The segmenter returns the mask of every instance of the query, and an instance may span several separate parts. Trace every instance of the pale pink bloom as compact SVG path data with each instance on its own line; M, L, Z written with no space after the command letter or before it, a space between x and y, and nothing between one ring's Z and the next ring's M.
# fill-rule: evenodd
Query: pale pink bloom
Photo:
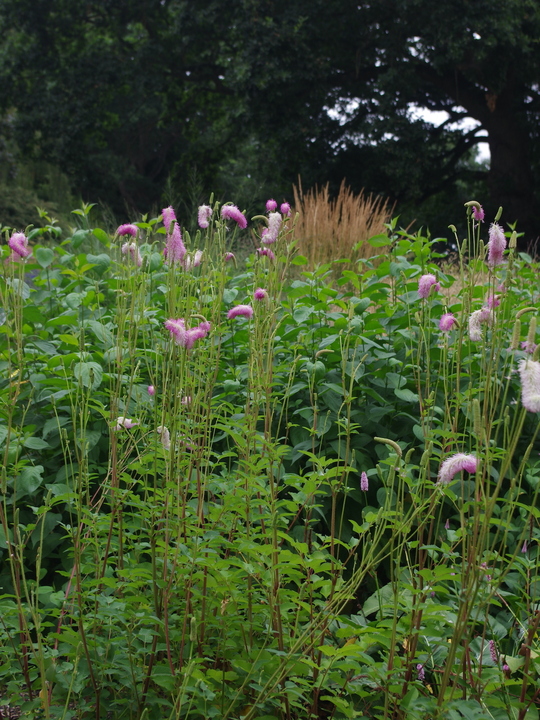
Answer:
M191 329L187 328L184 319L169 319L163 324L169 331L176 344L189 350L193 348L195 341L206 337L211 327L210 323L206 321Z
M499 224L493 223L490 228L489 232L488 251L488 265L493 267L502 263L503 261L503 253L507 245L507 241L503 231Z
M274 260L276 259L275 255L270 249L265 247L266 248L259 248L257 249L257 253L261 256L267 256L269 259Z
M483 222L485 215L483 208L480 205L480 208L473 206L472 209L472 214L474 219L478 222Z
M226 262L235 260L235 256L234 253L230 252L227 252L224 257L224 261Z
M138 228L133 224L122 224L117 228L116 235L122 236L129 235L135 237L137 236Z
M469 337L471 341L480 341L482 338L482 310L476 310L469 316L468 323L469 333Z
M368 491L369 485L368 477L366 472L362 472L361 474L360 483L360 487L361 491L365 492Z
M28 247L28 240L23 233L15 233L8 239L8 245L11 249L19 258L23 258L27 257L31 255L31 251Z
M117 432L122 429L131 429L139 423L125 417L121 416L117 418L117 420L114 428Z
M203 253L201 250L197 250L192 256L188 254L184 259L183 264L184 270L188 271L195 267L197 267L201 264Z
M524 540L524 542L521 549L521 552L525 554L528 550L528 545L527 540Z
M525 352L529 354L533 354L537 348L537 344L533 342L530 342L527 340L520 343L521 349L525 351Z
M458 472L465 470L469 473L476 473L478 462L475 456L470 454L458 453L448 458L442 463L439 471L438 480L438 484L448 484Z
M277 206L277 202L273 199L269 199L266 203L266 208L267 212L273 212L276 210Z
M241 304L231 308L227 314L227 319L233 319L240 316L242 317L251 318L253 315L253 308L249 305Z
M266 299L268 296L266 289L261 288L257 288L254 292L254 299L260 301Z
M269 215L269 223L268 228L264 229L261 235L261 241L266 244L271 244L277 241L280 229L282 222L282 217L280 213L276 212L271 212Z
M498 663L498 655L496 645L494 640L490 640L489 643L489 649L491 658L494 663Z
M457 321L455 317L452 313L446 313L441 316L439 323L439 329L443 332L449 332Z
M445 523L445 526L444 526L446 530L449 530L450 528L450 523L448 518Z
M289 203L285 202L281 204L280 209L281 214L286 216L290 216L291 212L291 208Z
M150 396L154 396L155 394L155 388L153 385L149 385L147 389L148 393Z
M501 303L499 296L491 294L487 296L486 301L488 308L492 309L499 306Z
M127 242L122 245L121 251L123 255L127 255L135 262L138 267L142 266L142 257L138 248L137 244L134 242Z
M522 390L522 404L526 410L535 413L540 412L540 362L531 360L527 358L520 361L518 368L521 380Z
M164 256L167 262L172 264L177 263L182 263L186 253L186 249L184 245L179 225L176 219L175 213L172 207L167 207L162 210L163 222L167 232L167 243L164 249Z
M240 228L245 229L247 226L247 220L237 206L233 205L224 205L221 209L221 214L222 218L234 220Z
M480 311L480 322L490 325L494 322L494 314L492 309L487 306L483 306Z
M441 287L436 278L433 274L425 274L420 277L419 281L418 292L421 298L428 298L432 287L433 287L435 291L440 291Z
M213 212L211 207L207 205L201 205L198 209L198 223L200 228L205 229L209 228L209 222Z
M162 445L165 450L169 450L171 445L170 438L170 434L168 429L164 426L158 426L156 430L160 438Z
M191 404L192 401L192 397L190 396L183 396L181 400L181 404L186 406Z

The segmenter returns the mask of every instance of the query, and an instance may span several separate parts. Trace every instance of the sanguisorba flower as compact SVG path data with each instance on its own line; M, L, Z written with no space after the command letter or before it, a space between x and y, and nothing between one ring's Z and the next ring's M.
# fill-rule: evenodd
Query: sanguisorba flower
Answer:
M485 214L483 209L482 206L477 207L473 205L472 210L472 215L475 221L479 222L483 222L484 220Z
M164 249L164 256L167 262L171 264L182 262L186 254L186 249L184 245L179 225L173 208L170 206L162 210L163 222L167 232L167 243Z
M507 241L502 229L498 223L492 223L489 231L488 252L488 265L493 267L502 263L503 261L503 253L507 245Z
M114 429L117 431L124 429L131 429L139 424L131 419L121 416L117 418L116 424Z
M261 301L267 298L268 296L266 289L261 288L257 288L254 292L254 299L260 301Z
M133 224L122 224L117 228L116 235L121 236L129 235L133 237L137 237L138 227Z
M289 203L285 202L281 204L280 209L281 214L286 216L290 216L291 212L291 208Z
M239 227L243 229L247 228L247 219L239 209L236 205L223 205L221 209L221 214L222 218L226 219L230 219L236 222Z
M277 208L277 202L273 199L269 199L266 203L266 208L267 212L274 212Z
M188 271L195 267L197 267L202 263L203 252L199 249L192 255L186 255L182 264L185 270Z
M150 396L154 396L155 394L155 388L153 385L149 385L147 388L148 393Z
M262 248L262 247L257 249L257 252L259 256L267 256L270 260L274 260L275 262L276 257L272 250L269 250L271 249L266 247Z
M365 492L368 491L369 487L369 482L367 474L364 470L361 474L360 483L360 487L361 491Z
M20 258L24 258L28 257L31 253L31 251L28 247L28 240L26 236L22 233L13 233L8 241L8 245L13 252Z
M282 222L282 215L276 211L269 213L268 225L267 232L263 231L262 235L261 240L264 244L271 244L277 241L280 229Z
M481 340L483 336L482 325L485 324L491 324L493 321L493 311L485 305L482 309L474 311L469 317L468 322L468 332L470 340L475 342Z
M166 426L158 426L156 429L163 447L165 450L169 450L171 446L170 436L170 432Z
M446 313L441 316L439 323L439 329L443 332L449 332L457 322L455 316L451 313Z
M235 261L235 257L234 253L230 252L226 252L224 256L224 261L227 262L231 261Z
M195 342L200 339L205 338L211 328L211 324L205 321L193 328L188 328L185 323L184 319L171 319L165 321L164 325L169 331L173 339L176 344L189 350L193 348Z
M436 278L433 274L425 274L420 277L419 281L418 292L421 298L425 299L429 297L430 292L433 287L435 291L440 291L441 287Z
M522 403L524 408L528 411L535 413L540 412L540 362L526 358L521 360L518 368L521 380L522 394Z
M129 256L135 263L138 267L142 266L142 257L139 250L138 245L134 242L127 242L122 245L121 250L122 254Z
M454 477L457 473L464 470L471 474L476 472L478 464L477 458L471 454L458 453L446 459L441 465L439 470L438 479L438 484L448 484Z
M207 229L209 226L210 219L212 215L212 208L207 205L201 205L198 209L198 224L201 229Z
M237 317L244 317L249 319L252 318L254 312L252 306L243 304L241 304L231 308L227 314L227 319L233 319Z

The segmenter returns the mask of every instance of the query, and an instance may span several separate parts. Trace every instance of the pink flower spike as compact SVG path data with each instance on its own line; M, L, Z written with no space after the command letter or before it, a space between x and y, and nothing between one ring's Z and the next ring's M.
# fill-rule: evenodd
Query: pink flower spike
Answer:
M129 235L133 237L137 237L138 227L132 224L123 224L118 227L116 231L116 235L121 236Z
M281 204L280 209L281 214L286 216L290 216L291 212L291 208L289 203L285 202Z
M419 281L418 292L421 298L425 299L428 298L432 287L433 287L435 291L440 291L441 289L440 285L437 281L436 277L432 274L425 274L420 277Z
M209 228L209 222L213 212L211 207L207 205L203 205L198 208L198 223L200 228L205 229Z
M153 385L149 385L147 389L148 393L150 396L154 396L155 394L155 388Z
M164 426L157 426L156 431L160 437L160 441L162 445L165 450L169 450L171 445L170 438L170 434L168 429Z
M369 482L368 477L366 472L362 472L361 474L360 483L360 487L361 491L365 492L368 491L369 486Z
M264 229L261 235L261 241L265 244L271 244L277 241L282 221L282 217L280 213L274 212L269 214L269 227Z
M8 245L15 254L20 258L25 258L31 255L31 251L28 247L28 240L23 233L15 233L8 239Z
M184 268L187 272L193 268L197 267L201 264L203 253L201 250L197 250L192 256L188 255L184 258L183 265Z
M257 288L254 292L254 299L260 301L266 299L268 296L266 289L261 288Z
M139 424L131 420L131 419L121 416L117 418L117 420L114 429L118 431L122 429L131 429Z
M181 404L186 406L191 404L192 400L191 396L183 396L181 400Z
M443 332L449 332L452 328L457 322L455 316L451 313L446 313L441 316L439 323L439 329Z
M488 265L493 267L502 263L503 261L503 253L507 245L507 240L501 227L497 223L493 223L490 228L489 232L488 251Z
M226 262L233 261L235 260L235 256L234 253L230 252L227 252L224 257L224 261Z
M266 203L266 208L267 212L273 212L276 210L277 206L277 202L273 199L269 199Z
M489 649L491 658L494 663L498 663L498 655L496 645L494 640L490 640L489 643Z
M519 364L518 368L520 376L522 389L522 405L527 411L536 413L540 412L540 362L527 359L522 359Z
M180 229L174 211L172 207L162 209L163 221L164 225L167 231L167 243L164 249L164 256L167 262L173 264L182 262L186 254L186 249L184 245Z
M134 242L127 242L122 245L121 251L123 255L128 255L131 259L138 267L142 267L142 257L138 248L137 244Z
M247 226L247 219L238 208L237 206L233 205L224 205L221 209L221 214L222 218L234 220L241 229L245 229Z
M206 321L191 329L187 328L184 319L170 319L165 321L164 325L169 331L176 344L189 350L193 348L195 342L200 339L205 338L211 327L210 323Z
M460 472L464 470L471 474L476 473L478 463L477 459L474 455L459 453L446 459L441 465L438 477L438 484L448 484L458 472Z
M257 249L257 253L261 256L266 256L270 259L274 261L276 259L275 255L270 249L265 247L266 248L259 248Z
M483 222L484 220L485 214L483 208L480 206L479 208L473 205L472 210L472 214L474 219L478 222Z
M522 546L521 551L523 554L527 553L528 549L528 547L527 540L525 540Z
M253 309L250 305L246 305L240 304L230 309L227 314L227 319L233 319L237 317L245 317L249 319L253 317Z
M530 342L527 340L520 343L520 346L522 350L529 354L533 354L537 348L537 344L533 342Z
M487 296L486 301L487 306L491 309L498 307L501 303L499 296L491 294Z

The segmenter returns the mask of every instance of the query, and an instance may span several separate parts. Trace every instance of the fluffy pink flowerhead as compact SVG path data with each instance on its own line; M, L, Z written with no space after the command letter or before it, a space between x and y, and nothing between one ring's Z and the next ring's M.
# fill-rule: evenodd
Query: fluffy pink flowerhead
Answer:
M519 364L518 370L520 375L522 390L522 402L523 406L527 411L536 413L540 412L540 362L527 359L522 359Z
M533 354L537 348L537 344L533 342L527 340L520 343L520 346L522 350L529 354Z
M200 228L205 229L209 228L209 223L212 213L212 208L207 205L203 205L198 208L198 223Z
M263 231L261 239L264 244L271 244L277 241L279 233L280 228L282 223L282 215L277 212L269 212L268 228L265 228L266 232Z
M249 319L253 316L253 308L249 305L241 304L231 308L227 314L227 319L233 319L237 317L245 317Z
M170 438L170 434L168 428L164 426L159 426L155 429L160 438L162 445L165 450L169 450L171 445Z
M493 267L502 263L503 261L503 253L507 245L507 241L503 231L499 224L493 223L490 228L489 232L488 251L488 265Z
M235 260L235 256L234 253L230 252L227 252L224 257L224 261L226 262L233 261Z
M289 203L285 202L281 204L280 209L281 214L286 216L290 216L291 212L291 208Z
M458 453L448 458L441 464L438 476L438 484L448 484L454 477L457 473L464 470L471 474L476 473L478 462L476 457L470 454Z
M117 418L116 424L114 430L118 431L122 429L131 429L139 423L125 417L121 416Z
M491 294L489 295L488 295L486 299L486 303L488 308L492 309L499 306L501 303L499 296Z
M361 473L360 485L360 489L365 492L368 491L369 485L368 477L365 471Z
M254 299L260 301L261 301L267 298L268 296L266 289L261 288L257 288L254 292Z
M167 207L162 210L163 222L167 232L167 243L164 252L164 256L167 262L173 264L182 262L186 254L186 249L184 245L179 225L178 224L175 213L172 207Z
M15 233L8 239L8 244L12 251L20 258L24 258L28 257L31 253L31 251L28 247L28 240L23 233Z
M273 199L269 199L266 203L266 208L267 212L273 212L276 210L277 206L277 202Z
M432 286L435 291L440 291L441 287L436 278L433 274L425 274L420 277L419 281L418 292L421 298L428 299Z
M153 385L149 385L147 389L148 393L150 396L154 396L155 394L155 388Z
M483 222L484 220L485 214L483 209L480 205L480 207L473 206L472 209L472 215L475 221L479 222Z
M446 313L441 316L439 323L439 329L443 332L449 332L453 327L457 321L455 317L452 313Z
M222 218L234 220L241 229L245 229L247 226L247 219L242 213L237 206L233 205L224 205L221 209L221 214Z
M122 224L117 228L116 235L123 236L128 235L133 237L137 237L138 227L132 224Z
M127 255L138 267L142 266L142 257L138 248L137 244L134 242L127 242L122 245L121 251L123 255Z
M266 256L271 260L275 260L276 258L274 253L268 248L266 247L262 248L262 247L257 249L257 252L259 256Z
M197 267L201 264L203 253L199 248L193 255L186 255L182 264L185 270L189 271L193 268Z
M171 336L176 344L189 350L193 348L195 342L200 339L205 338L211 327L210 323L206 321L193 328L187 328L184 319L168 319L164 324L165 328L169 330Z

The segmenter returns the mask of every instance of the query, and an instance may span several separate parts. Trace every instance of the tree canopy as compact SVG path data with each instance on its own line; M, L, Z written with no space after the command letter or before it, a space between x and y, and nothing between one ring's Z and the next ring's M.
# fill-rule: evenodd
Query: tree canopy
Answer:
M403 202L417 202L482 177L481 170L470 167L471 149L487 134L491 155L488 210L504 205L506 221L517 221L530 240L540 234L539 203L535 188L540 170L538 115L540 108L540 6L536 0L444 0L435 4L426 0L340 0L332 4L321 0L197 0L0 0L0 87L5 107L14 109L17 141L24 152L62 164L81 194L143 209L158 201L168 178L184 184L193 168L207 191L217 184L241 184L250 175L250 190L287 192L300 172L306 183L334 181L337 186L345 175L354 188L365 187ZM449 119L436 128L413 112L414 106L447 112ZM467 116L479 123L472 131L455 128L455 123Z

